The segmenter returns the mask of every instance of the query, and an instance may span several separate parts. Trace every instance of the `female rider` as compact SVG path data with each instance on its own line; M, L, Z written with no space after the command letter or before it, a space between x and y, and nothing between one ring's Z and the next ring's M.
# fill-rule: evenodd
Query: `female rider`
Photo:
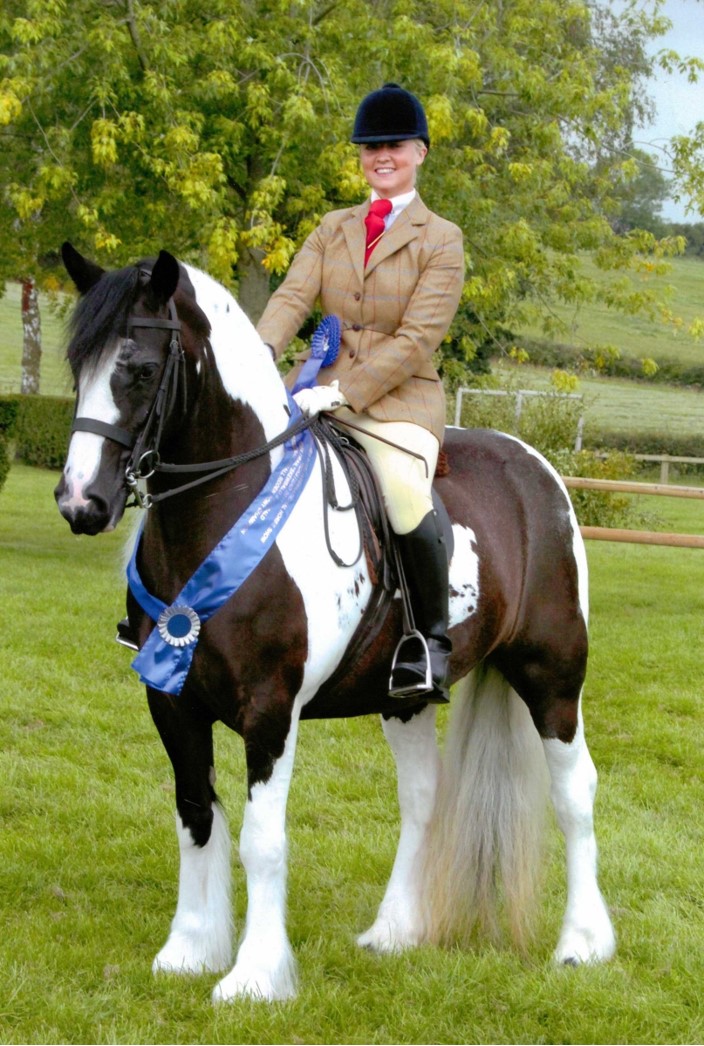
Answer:
M324 314L337 314L343 327L337 361L320 374L323 382L294 395L305 416L333 410L336 424L354 426L350 434L366 451L378 477L391 527L398 536L416 625L428 645L395 666L390 693L396 697L427 692L426 700L446 701L448 664L451 648L448 632L448 559L431 500L431 487L445 425L445 395L431 358L449 329L460 299L464 275L463 235L457 226L428 210L415 189L417 172L427 156L430 143L425 113L419 99L396 84L390 82L365 97L358 108L351 140L359 145L361 166L372 193L363 204L329 213L303 244L280 287L272 295L256 329L277 356L294 337L319 300ZM432 671L432 687L426 687L427 656Z

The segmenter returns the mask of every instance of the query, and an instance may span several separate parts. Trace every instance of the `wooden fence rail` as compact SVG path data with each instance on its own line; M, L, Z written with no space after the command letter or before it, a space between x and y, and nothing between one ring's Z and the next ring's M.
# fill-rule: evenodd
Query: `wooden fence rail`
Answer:
M697 465L699 466L704 465L704 458L664 454L633 454L635 460L644 462L659 463L660 467L660 483L667 483L669 479L669 468L671 464ZM608 458L609 454L605 452L598 455L600 457Z
M567 476L562 479L568 488L651 495L704 499L704 489L695 487L624 481L617 481ZM698 535L643 531L614 528L582 526L580 530L585 539L693 548L704 548L704 536Z

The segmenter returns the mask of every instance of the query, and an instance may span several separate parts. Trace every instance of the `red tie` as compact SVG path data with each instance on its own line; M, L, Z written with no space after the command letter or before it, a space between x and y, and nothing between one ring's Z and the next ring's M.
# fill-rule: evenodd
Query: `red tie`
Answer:
M364 263L366 265L372 251L385 231L385 225L384 218L392 211L392 204L390 200L381 198L376 200L371 204L368 215L364 219L367 228L366 239L366 247Z

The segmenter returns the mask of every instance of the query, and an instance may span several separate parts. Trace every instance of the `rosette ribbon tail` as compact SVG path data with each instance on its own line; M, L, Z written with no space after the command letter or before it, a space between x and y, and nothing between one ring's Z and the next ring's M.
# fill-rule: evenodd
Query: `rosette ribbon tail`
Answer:
M157 690L177 696L181 692L191 666L197 644L195 640L183 646L177 647L165 643L155 627L130 666L137 672L142 683Z
M302 366L293 390L294 394L302 389L310 387L315 384L319 370L331 366L337 358L341 339L341 326L339 318L335 315L326 315L315 331L311 340L311 352L309 357Z

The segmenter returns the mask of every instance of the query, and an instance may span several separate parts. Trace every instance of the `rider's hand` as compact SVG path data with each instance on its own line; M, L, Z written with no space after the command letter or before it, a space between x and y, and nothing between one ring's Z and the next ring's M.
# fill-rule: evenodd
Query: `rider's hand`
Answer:
M305 418L313 417L321 412L331 411L347 404L347 400L339 388L339 383L336 379L329 385L318 385L300 390L293 397Z

